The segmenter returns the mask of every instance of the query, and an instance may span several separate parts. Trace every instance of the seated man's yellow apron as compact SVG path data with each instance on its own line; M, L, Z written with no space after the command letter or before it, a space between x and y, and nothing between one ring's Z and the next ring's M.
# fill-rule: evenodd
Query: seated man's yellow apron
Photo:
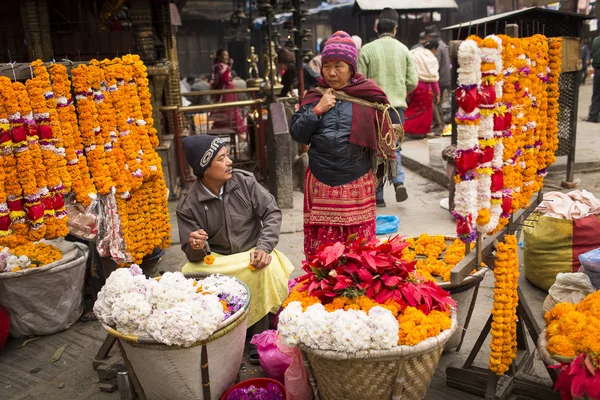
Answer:
M275 313L288 295L288 281L294 268L290 260L280 252L275 250L271 253L272 259L271 265L259 270L249 270L250 253L256 249L252 249L246 252L229 255L221 255L214 252L210 253L215 257L214 263L210 265L203 262L188 262L182 269L182 273L218 273L233 276L241 280L250 288L251 300L247 326L253 325L270 312Z

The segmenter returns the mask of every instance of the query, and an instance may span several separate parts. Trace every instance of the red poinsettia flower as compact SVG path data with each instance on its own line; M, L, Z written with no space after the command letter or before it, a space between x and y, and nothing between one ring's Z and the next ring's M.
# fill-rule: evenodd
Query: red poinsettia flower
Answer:
M569 400L576 398L580 398L585 394L588 398L595 399L600 399L600 370L594 366L598 364L598 360L588 355L581 354L575 359L568 363L561 363L549 368L560 369L557 380L554 387L554 391L559 391L562 399Z
M382 243L378 239L368 240L352 234L346 244L336 243L321 250L313 257L303 262L303 270L307 273L296 280L303 283L298 287L299 291L308 291L311 296L319 297L323 303L328 303L335 297L342 296L353 297L364 295L379 303L383 303L388 300L394 300L403 307L410 306L418 308L427 314L433 310L446 310L454 303L448 293L432 282L425 282L415 274L415 262L408 262L402 259L402 251L409 245L398 236L392 237Z

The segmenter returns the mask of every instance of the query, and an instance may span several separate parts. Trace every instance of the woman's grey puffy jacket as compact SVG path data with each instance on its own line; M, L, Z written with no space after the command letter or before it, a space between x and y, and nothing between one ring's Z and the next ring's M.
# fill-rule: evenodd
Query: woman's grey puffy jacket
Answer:
M372 167L370 152L368 149L352 144L349 141L352 124L352 103L345 101L337 101L335 107L318 118L312 109L317 103L304 105L294 114L292 121L291 134L294 140L300 143L310 145L309 152L309 167L313 175L320 181L330 186L338 186L350 183L367 173Z

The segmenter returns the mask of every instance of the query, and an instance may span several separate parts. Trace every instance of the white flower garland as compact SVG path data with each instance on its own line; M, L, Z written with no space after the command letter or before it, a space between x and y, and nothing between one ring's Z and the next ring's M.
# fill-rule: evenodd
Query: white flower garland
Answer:
M474 226L477 213L477 182L474 169L476 165L475 160L479 151L478 136L478 127L480 119L479 109L476 103L473 110L465 110L461 106L455 117L457 124L457 151L456 155L457 171L455 190L455 208L453 213L457 221L457 236L467 243L473 241L477 234ZM459 65L457 82L459 86L457 93L457 100L460 106L463 102L469 100L470 96L477 92L481 82L481 52L476 42L472 40L465 40L460 44L458 52L458 61ZM478 102L471 97L472 101Z

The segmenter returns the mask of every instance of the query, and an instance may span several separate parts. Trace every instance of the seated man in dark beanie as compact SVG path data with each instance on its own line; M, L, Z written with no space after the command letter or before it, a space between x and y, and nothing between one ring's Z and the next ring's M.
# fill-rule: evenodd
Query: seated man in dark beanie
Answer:
M242 170L233 170L226 145L220 138L207 135L187 136L183 141L183 148L187 161L198 179L180 200L176 211L181 247L189 261L182 269L182 273L219 273L236 277L248 285L251 293L251 303L247 322L248 326L256 325L253 331L257 333L268 328L268 313L277 311L288 295L288 280L294 268L289 259L275 249L279 239L282 215L273 196L257 182L253 174Z

